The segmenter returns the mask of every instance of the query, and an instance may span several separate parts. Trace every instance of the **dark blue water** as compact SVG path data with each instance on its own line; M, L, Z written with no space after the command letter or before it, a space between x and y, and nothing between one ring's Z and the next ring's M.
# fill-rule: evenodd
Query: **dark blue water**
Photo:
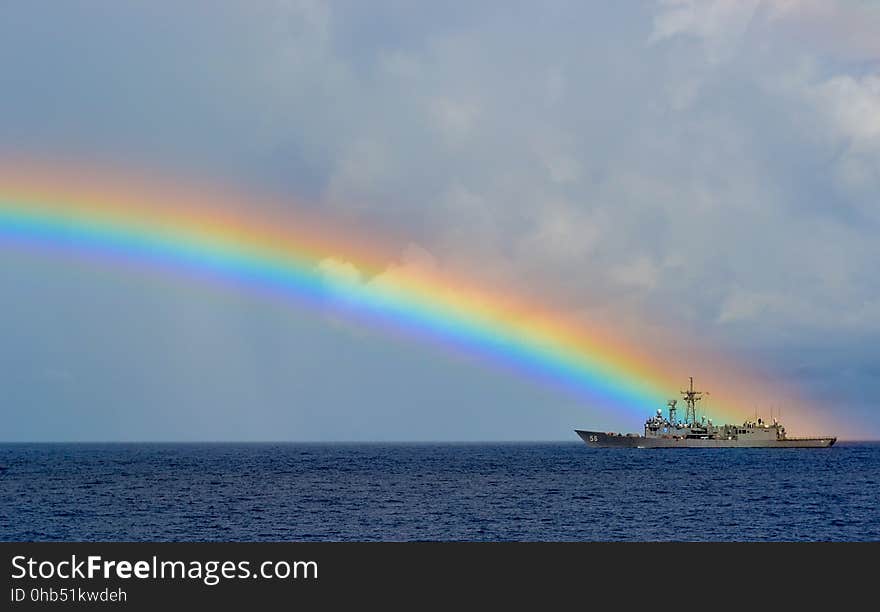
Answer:
M579 442L567 444L310 445L296 444L216 444L0 445L0 540L569 540L880 540L880 444L838 445L828 450L788 449L709 449L673 450L589 449Z

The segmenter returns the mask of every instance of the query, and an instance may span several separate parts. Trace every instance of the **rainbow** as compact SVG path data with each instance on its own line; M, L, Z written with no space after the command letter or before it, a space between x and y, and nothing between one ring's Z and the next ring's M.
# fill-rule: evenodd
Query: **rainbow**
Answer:
M317 222L304 213L278 213L282 206L275 202L255 202L253 196L213 193L209 190L158 184L77 169L0 163L0 248L35 247L76 253L117 262L131 262L234 285L321 309L330 307L366 325L435 342L572 393L593 408L628 411L641 418L676 394L688 372L669 360L643 354L599 326L562 316L549 307L525 302L508 293L490 290L452 275L432 270L387 267L388 254L355 232ZM751 414L751 405L739 406L733 394L720 402L713 400L710 414L719 419L739 419ZM354 274L328 274L334 267L358 271Z

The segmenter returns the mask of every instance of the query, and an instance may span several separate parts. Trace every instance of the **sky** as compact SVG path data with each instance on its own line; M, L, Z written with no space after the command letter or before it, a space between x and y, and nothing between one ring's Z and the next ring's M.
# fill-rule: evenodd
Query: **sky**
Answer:
M674 0L635 2L227 2L18 2L4 2L0 31L0 156L70 161L271 194L317 214L340 219L386 241L389 265L464 270L471 278L549 301L561 311L598 321L610 316L641 322L631 336L662 328L698 342L810 397L849 438L880 438L880 240L880 6L872 2L813 0ZM0 411L2 440L574 440L574 427L638 432L642 422L483 363L323 314L149 270L132 270L0 244ZM788 431L798 432L797 406L783 406Z

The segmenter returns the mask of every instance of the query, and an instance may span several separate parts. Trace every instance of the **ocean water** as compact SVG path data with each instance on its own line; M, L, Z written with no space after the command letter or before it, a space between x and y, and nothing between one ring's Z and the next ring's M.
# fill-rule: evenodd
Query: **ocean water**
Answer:
M839 444L831 449L713 449L667 450L590 449L580 442L545 444L0 444L0 532L0 540L153 541L431 540L835 540L880 540L880 444Z

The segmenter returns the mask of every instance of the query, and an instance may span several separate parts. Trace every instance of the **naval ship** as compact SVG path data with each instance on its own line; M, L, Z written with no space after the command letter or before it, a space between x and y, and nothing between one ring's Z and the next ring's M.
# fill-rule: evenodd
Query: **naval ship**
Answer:
M632 433L627 434L580 430L574 430L589 447L666 448L828 448L836 442L837 437L793 438L787 436L785 429L776 418L770 424L759 418L739 424L715 425L704 416L698 421L696 417L696 403L702 399L703 392L694 390L692 376L689 388L681 391L687 407L684 422L676 418L677 399L667 402L669 416L664 419L661 408L645 422L644 435Z

